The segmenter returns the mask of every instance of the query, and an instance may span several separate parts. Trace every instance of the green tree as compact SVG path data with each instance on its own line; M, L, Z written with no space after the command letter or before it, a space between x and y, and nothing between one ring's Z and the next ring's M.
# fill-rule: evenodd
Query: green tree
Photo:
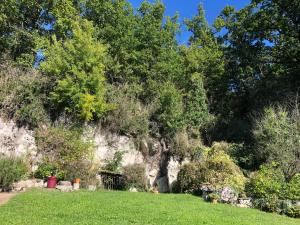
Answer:
M158 113L158 120L161 126L162 132L165 135L171 137L179 130L183 127L183 106L182 95L179 91L173 84L167 83L161 86L161 91L159 95L159 99L160 105Z
M112 59L111 63L109 64L106 72L106 76L109 82L119 82L123 83L134 80L135 75L132 68L133 60L136 60L137 49L136 49L138 41L135 35L135 31L137 28L137 21L135 16L133 6L125 0L118 0L114 1L110 0L87 0L83 16L94 23L97 39L109 44L108 52Z
M35 55L36 42L39 36L41 29L41 25L43 22L43 9L47 1L43 1L43 3L38 2L33 0L24 0L18 1L10 0L6 0L1 2L0 7L0 53L9 53L12 59L13 59L20 64L31 67L34 61Z
M214 35L212 28L208 24L205 18L204 10L202 5L200 4L198 8L198 13L191 19L185 21L188 29L192 34L189 40L189 48L184 51L186 58L186 66L188 74L192 74L190 80L194 80L195 76L199 76L198 80L202 78L207 97L207 99L212 112L222 107L221 99L223 99L222 92L224 93L228 88L224 82L224 69L225 63L222 49L220 45ZM200 75L195 75L196 72ZM199 85L201 82L199 80Z
M299 3L297 0L288 2L283 0L253 0L249 5L239 11L235 11L233 7L227 6L223 11L216 21L215 26L220 33L218 38L223 45L224 54L226 60L224 82L228 89L221 90L225 103L219 112L225 122L222 134L231 133L225 138L242 142L252 143L251 132L248 128L252 126L251 122L248 118L251 111L261 111L272 102L285 102L288 96L296 95L299 85L299 24L299 20L296 19L299 11ZM241 137L243 131L247 130ZM237 124L237 118L240 118Z
M281 169L284 174L287 181L291 180L294 175L300 172L300 148L299 144L300 136L300 129L299 112L297 109L291 112L289 112L285 109L281 107L275 108L267 108L264 113L263 116L256 121L256 126L254 130L254 136L256 143L257 152L256 153L256 157L263 162L271 162L273 161L278 163L278 167Z
M85 121L89 121L102 116L105 112L112 107L105 102L105 76L104 78L106 55L106 46L97 41L93 36L94 34L94 30L91 22L80 18L78 21L74 21L72 25L72 34L70 39L58 41L54 35L52 42L44 51L45 61L41 63L41 70L46 74L51 77L55 85L53 90L50 94L50 99L57 109L62 109L74 116Z
M49 117L46 109L46 105L48 104L47 96L48 90L48 86L49 82L47 78L37 71L33 69L28 69L24 70L17 67L12 66L13 63L10 61L6 61L0 65L0 115L5 118L12 119L20 126L27 126L30 128L34 128L42 124L47 124L49 121Z

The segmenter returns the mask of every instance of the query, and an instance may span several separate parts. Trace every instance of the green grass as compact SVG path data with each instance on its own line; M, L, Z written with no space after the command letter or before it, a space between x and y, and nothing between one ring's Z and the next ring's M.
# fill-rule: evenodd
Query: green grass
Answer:
M68 193L61 193L56 191L42 190L30 190L30 191L20 194L11 199L9 203L0 207L0 225L73 225L77 224L84 225L89 225L93 224L102 225L158 225L162 224L175 225L236 225L300 225L300 220L298 220L274 214L270 214L251 209L244 209L222 204L214 205L205 202L198 197L187 195L182 195L164 194L157 195L146 193L112 192L91 192L83 191Z

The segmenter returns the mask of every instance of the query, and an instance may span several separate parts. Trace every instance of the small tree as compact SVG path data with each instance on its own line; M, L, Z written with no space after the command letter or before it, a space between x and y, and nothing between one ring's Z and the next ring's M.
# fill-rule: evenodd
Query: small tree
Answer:
M298 110L292 110L292 112L289 112L285 109L281 107L267 108L264 113L263 116L256 121L256 127L254 131L254 136L256 141L257 147L257 155L262 162L278 162L278 166L283 172L287 181L289 181L295 174L300 172L300 119Z
M106 90L104 73L105 69L106 51L106 46L100 43L93 37L94 29L90 21L82 19L72 22L72 28L70 38L65 41L57 41L55 36L52 40L53 43L48 46L44 52L46 59L45 61L41 63L41 70L46 74L50 76L55 83L55 86L53 90L50 94L50 98L56 109L62 109L76 117L85 121L89 121L99 117L111 108L105 101L105 94Z
M164 133L171 136L175 134L176 132L182 128L183 124L182 115L183 117L183 105L182 96L180 92L175 86L175 85L171 83L167 83L162 86L159 94L159 98L160 108L158 114L158 119L161 124L161 128L162 126L164 130Z

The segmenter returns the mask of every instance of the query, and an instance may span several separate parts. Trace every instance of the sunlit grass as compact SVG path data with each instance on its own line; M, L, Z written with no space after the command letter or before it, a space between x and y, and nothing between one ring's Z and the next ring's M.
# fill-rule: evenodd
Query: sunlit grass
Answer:
M162 224L175 225L195 225L199 224L214 225L275 225L300 225L300 220L262 212L252 209L244 209L222 204L215 205L205 202L197 196L185 195L161 194L157 195L149 193L109 192L91 192L83 191L68 193L61 193L57 191L41 190L32 190L16 196L7 204L0 207L0 224L3 225L70 225L77 224L88 225L92 224L103 225L158 225Z

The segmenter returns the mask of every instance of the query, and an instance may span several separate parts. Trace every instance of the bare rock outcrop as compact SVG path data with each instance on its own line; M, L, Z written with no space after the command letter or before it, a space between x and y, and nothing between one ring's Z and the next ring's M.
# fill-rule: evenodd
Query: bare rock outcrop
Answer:
M151 186L157 186L160 192L169 192L171 189L171 184L176 180L180 167L180 163L169 157L167 150L162 142L155 139L147 140L141 140L143 151L137 147L133 138L123 135L113 134L97 126L89 126L85 128L84 137L85 138L93 140L95 144L95 151L94 158L103 165L110 160L112 160L116 152L123 152L122 163L121 161L122 167L135 164L144 164L146 168L146 175ZM33 131L25 127L19 127L12 121L6 121L0 118L0 154L20 156L29 156L29 159L32 163L32 170L34 171L39 158L36 151L36 145Z
M0 154L21 156L28 153L36 151L36 149L35 140L33 135L33 131L30 130L24 127L19 127L12 121L6 121L0 118Z

